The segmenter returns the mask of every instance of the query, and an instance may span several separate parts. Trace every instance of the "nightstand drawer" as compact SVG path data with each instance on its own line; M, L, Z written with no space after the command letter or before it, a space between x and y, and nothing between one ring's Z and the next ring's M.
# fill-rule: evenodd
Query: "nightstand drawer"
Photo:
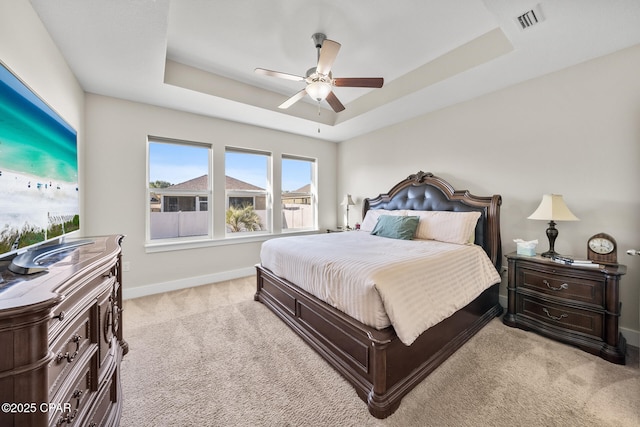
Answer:
M539 271L526 268L518 268L518 287L531 290L555 297L597 305L604 308L604 282L602 281L566 276L552 272Z
M525 295L518 295L517 300L518 311L522 316L557 327L599 338L603 335L604 313L585 310L560 304L556 304Z

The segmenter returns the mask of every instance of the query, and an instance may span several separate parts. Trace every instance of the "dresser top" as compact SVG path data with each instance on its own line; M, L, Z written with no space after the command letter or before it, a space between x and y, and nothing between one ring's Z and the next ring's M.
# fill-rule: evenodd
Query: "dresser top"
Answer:
M0 311L35 305L52 306L58 303L64 298L63 294L74 284L68 284L68 279L83 271L89 274L100 267L113 261L114 257L119 253L120 247L121 235L90 238L91 243L80 246L72 247L67 250L53 254L46 270L39 273L24 275L14 273L8 269L11 259L0 261ZM65 289L61 289L61 283L65 283Z

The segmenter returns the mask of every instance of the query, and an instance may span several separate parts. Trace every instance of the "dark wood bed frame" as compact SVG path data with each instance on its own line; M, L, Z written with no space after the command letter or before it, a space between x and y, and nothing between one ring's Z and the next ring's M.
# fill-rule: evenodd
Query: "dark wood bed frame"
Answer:
M288 325L354 386L359 396L367 403L370 413L377 418L384 418L392 414L399 406L402 398L491 320L503 312L498 302L498 283L492 286L464 308L420 335L410 347L400 341L392 327L380 330L367 326L332 307L288 281L278 277L261 265L257 265L257 289L255 300L263 303ZM455 191L450 184L430 173L418 172L397 184L386 194L364 200L363 217L369 209L398 209L464 211L480 211L481 215L476 228L475 242L484 248L499 272L501 264L500 212L501 196L477 197L466 191Z

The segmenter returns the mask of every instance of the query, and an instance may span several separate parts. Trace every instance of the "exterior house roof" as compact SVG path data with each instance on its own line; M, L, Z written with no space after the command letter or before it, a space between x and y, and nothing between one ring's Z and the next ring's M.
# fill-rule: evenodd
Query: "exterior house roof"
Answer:
M225 187L228 190L256 190L263 191L264 189L262 188L229 176L225 176L226 180Z
M173 190L200 191L206 190L208 185L208 175L205 175L180 183L167 187ZM256 190L261 191L265 189L237 179L229 176L225 176L226 180L225 185L226 190Z
M193 191L207 190L208 186L208 175L205 175L180 183L172 185L167 188L171 189Z
M309 197L311 187L310 184L308 184L296 190L283 192L282 195L283 199L294 199L304 197Z
M309 193L311 190L311 185L309 184L307 184L302 187L296 190L292 191L292 193Z

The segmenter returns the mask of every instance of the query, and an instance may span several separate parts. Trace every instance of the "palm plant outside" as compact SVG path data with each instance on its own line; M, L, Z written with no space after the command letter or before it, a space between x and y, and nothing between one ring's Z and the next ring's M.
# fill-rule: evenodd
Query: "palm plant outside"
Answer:
M257 231L262 229L261 219L254 209L253 205L245 205L241 207L231 206L226 210L226 223L232 232L247 231Z

